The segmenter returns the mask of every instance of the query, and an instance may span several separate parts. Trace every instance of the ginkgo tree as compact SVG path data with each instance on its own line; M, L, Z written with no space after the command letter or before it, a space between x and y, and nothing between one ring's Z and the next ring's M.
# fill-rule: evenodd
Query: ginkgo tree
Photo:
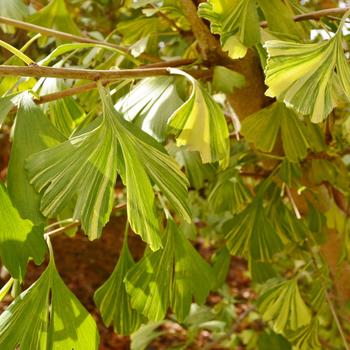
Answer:
M73 238L78 229L91 240L100 239L105 225L122 209L127 217L123 243L119 258L111 275L95 292L94 299L104 323L119 334L154 338L155 329L167 318L188 330L188 339L180 348L191 348L196 329L209 329L213 340L206 348L276 350L350 349L350 294L342 283L349 280L350 233L348 222L349 211L350 121L349 10L343 2L334 2L334 8L323 9L324 1L273 0L44 0L40 1L0 0L0 134L10 133L11 149L7 170L0 183L0 261L10 276L0 291L0 302L11 293L13 300L0 315L0 350L99 349L99 335L94 319L62 280L56 267L52 235L68 233ZM245 314L237 315L234 308L240 302L234 298L226 281L232 255L246 260L254 298ZM144 256L136 262L128 245L129 229L145 243ZM28 288L24 287L28 261L46 266L40 277ZM245 319L260 321L260 327L242 331L236 324ZM211 254L202 256L193 244L196 240L210 246ZM224 301L213 310L206 302L212 292ZM144 349L148 344L134 342L132 349ZM330 257L327 247L336 245Z

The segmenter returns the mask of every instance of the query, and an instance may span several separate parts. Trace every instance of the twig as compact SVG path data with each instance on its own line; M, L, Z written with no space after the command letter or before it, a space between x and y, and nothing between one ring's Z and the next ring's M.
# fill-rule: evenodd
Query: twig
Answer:
M350 7L347 7L343 8L333 8L316 11L311 12L298 15L294 16L293 19L296 22L304 21L309 20L319 20L323 17L328 17L334 15L341 15L345 13L350 9ZM263 21L259 23L261 27L267 27L268 25L267 21Z
M2 23L16 27L24 30L33 32L40 33L45 36L54 37L58 39L64 40L72 42L89 43L103 45L111 47L119 50L128 54L130 53L128 48L104 41L100 41L92 39L55 30L21 21L12 19L5 17L0 16L0 23ZM152 62L157 62L161 60L156 57L146 54L142 54L138 57L148 60Z
M295 215L298 218L296 219L301 219L301 217L302 217L298 208L295 202L290 190L288 186L287 185L285 186L287 195L290 202L294 211Z
M101 70L81 69L67 68L47 67L35 65L31 65L26 67L22 66L16 66L2 65L0 68L0 76L10 76L33 77L46 77L57 78L74 79L91 80L95 81L100 80L114 80L125 79L142 78L158 76L166 76L171 75L169 71L169 67L125 69L121 70ZM186 72L197 78L201 78L211 76L211 70L192 70Z

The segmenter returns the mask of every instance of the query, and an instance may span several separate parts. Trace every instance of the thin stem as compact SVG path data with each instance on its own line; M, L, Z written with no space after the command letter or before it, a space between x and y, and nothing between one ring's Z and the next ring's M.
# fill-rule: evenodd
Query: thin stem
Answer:
M54 230L48 232L44 234L45 239L49 238L50 237L55 236L64 232L68 230L69 229L74 228L80 226L80 221L74 221L66 226L58 228Z
M287 185L285 186L287 195L290 202L294 211L295 215L299 220L301 219L301 215L299 210L295 202L290 190L288 186Z
M21 21L12 19L5 17L0 16L0 23L8 24L21 29L32 32L41 33L42 35L72 42L89 43L102 45L109 46L127 54L130 53L128 48L117 45L107 42L103 42L85 37L83 37L63 32L36 25ZM160 61L160 59L147 54L141 54L139 57L143 59L148 60L152 62L156 62Z
M334 15L341 15L347 12L350 8L350 7L347 7L343 8L333 8L316 11L311 12L298 15L294 16L293 19L296 22L304 21L309 20L319 20L323 17L328 17ZM259 23L261 27L267 27L268 25L267 21L263 21Z
M17 49L11 45L1 40L0 41L0 46L4 48L16 56L28 65L34 64L35 63L31 58L26 55L21 51Z
M48 67L44 67L36 65L26 66L28 67L3 65L0 68L0 76L10 76L33 77L40 77L61 78L70 79L93 80L95 81L100 80L112 80L153 77L156 76L170 76L169 67L128 69L118 70L102 70L80 69L66 68ZM192 70L187 72L198 79L208 77L212 74L210 70Z

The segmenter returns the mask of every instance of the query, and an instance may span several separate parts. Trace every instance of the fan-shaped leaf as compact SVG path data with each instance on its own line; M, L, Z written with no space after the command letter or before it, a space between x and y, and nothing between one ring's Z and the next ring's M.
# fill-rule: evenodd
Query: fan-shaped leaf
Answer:
M177 231L175 223L170 220L165 235L165 242L164 249L145 255L128 273L125 279L126 288L131 298L131 306L152 320L159 320L163 319L167 311L168 307L172 307L178 319L182 321L189 313L193 295L198 303L203 303L210 289L213 285L213 276L211 268L203 259L185 238L182 233Z
M205 89L201 87L200 83L187 74L177 69L171 69L171 74L179 74L184 76L189 79L192 84L192 91L189 98L179 109L174 112L169 121L170 127L174 129L176 133L177 146L187 145L190 151L199 151L203 163L209 163L219 161L223 167L227 167L229 160L229 138L228 129L224 115L221 109L211 96Z

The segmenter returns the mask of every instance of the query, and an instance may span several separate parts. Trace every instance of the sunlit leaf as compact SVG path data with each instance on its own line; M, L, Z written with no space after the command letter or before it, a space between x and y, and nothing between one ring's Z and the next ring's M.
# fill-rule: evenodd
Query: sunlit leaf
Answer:
M29 258L32 257L37 264L42 263L46 249L46 245L43 236L43 227L34 227L31 221L22 219L17 210L13 205L7 193L5 186L0 182L0 256L3 263L13 277L22 280L25 275L27 263Z
M260 36L259 19L255 0L212 0L200 4L199 9L199 15L211 22L211 31L215 34L219 34L221 38L221 43L224 51L228 51L229 56L234 59L244 57L248 47L252 47L260 41Z
M183 75L192 83L192 91L189 98L179 109L174 112L169 121L170 127L175 131L177 144L179 146L186 145L190 151L199 151L203 163L220 162L224 168L228 165L229 157L229 137L227 124L222 110L212 97L200 84L200 83L187 74L177 69L171 69L171 73Z
M273 40L265 42L265 47L268 52L268 58L267 65L265 69L266 75L266 83L269 88L266 93L267 96L275 97L300 113L306 115L310 115L312 122L318 123L323 121L339 102L339 97L343 94L349 97L350 93L350 69L343 51L342 40L342 31L339 29L335 36L328 41L321 43L305 44Z
M78 300L65 285L58 273L52 258L48 267L38 280L28 289L18 296L14 301L0 316L0 347L4 350L14 350L18 345L22 349L33 349L42 350L51 349L55 350L64 349L84 350L89 349L98 349L99 337L95 322L92 317L83 307Z
M142 130L154 137L159 141L165 141L168 120L172 114L183 102L179 96L176 89L173 78L165 77L158 77L144 79L139 83L127 94L119 100L115 106L115 108L123 114L126 120L131 121L141 126Z
M177 231L175 223L170 220L165 235L165 240L164 249L145 255L128 273L125 279L126 288L131 298L131 306L151 320L160 320L164 318L167 311L168 307L172 308L177 318L181 321L188 315L193 296L198 303L204 303L207 295L210 289L213 285L213 275L210 267L186 239L181 232Z

